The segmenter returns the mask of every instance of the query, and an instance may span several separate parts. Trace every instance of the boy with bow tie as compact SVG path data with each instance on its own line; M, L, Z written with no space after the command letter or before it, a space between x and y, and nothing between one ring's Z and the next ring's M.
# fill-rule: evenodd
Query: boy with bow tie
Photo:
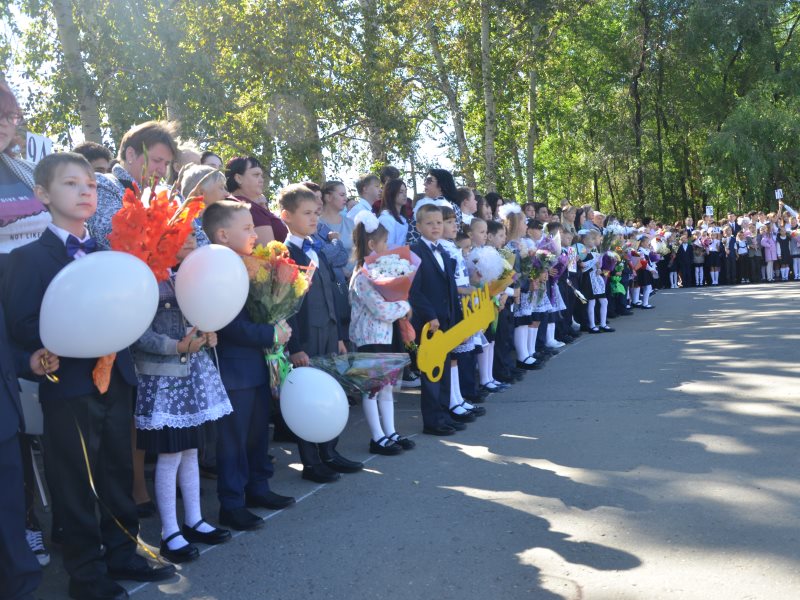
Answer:
M69 596L83 599L111 599L128 598L127 592L113 580L159 581L174 576L175 569L170 565L151 568L143 557L137 555L135 538L139 528L137 512L132 493L131 417L137 381L128 349L118 352L108 381L99 384L106 389L98 389L92 374L98 359L61 358L59 382L45 381L39 386L44 419L44 436L46 477L53 496L54 518L63 528L63 555L65 568L69 575ZM43 158L34 171L35 194L51 213L52 222L38 240L11 252L6 292L7 324L13 341L28 352L42 348L39 332L39 311L47 286L62 268L96 250L97 245L87 232L85 222L96 212L97 190L94 172L85 157L71 153L57 153ZM86 453L96 488L105 506L99 521L96 513L97 507L85 461L80 432L86 441ZM120 522L133 539L114 522L106 509Z
M302 303L300 311L288 321L295 333L289 341L288 348L293 365L297 367L309 365L309 357L337 353L346 353L344 329L337 316L335 297L335 277L332 269L320 246L310 238L316 233L319 213L319 207L314 193L302 184L293 184L282 189L279 196L282 220L290 231L285 242L291 257L298 265L307 266L313 262L317 267L310 287ZM302 478L319 483L331 482L338 479L341 473L359 472L363 467L362 463L348 460L336 451L337 438L329 442L315 444L298 439L299 453L304 466Z

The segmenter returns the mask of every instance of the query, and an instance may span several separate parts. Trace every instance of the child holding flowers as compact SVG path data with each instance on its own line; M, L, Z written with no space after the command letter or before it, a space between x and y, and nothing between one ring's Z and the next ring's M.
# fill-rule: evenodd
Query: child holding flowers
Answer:
M270 376L264 356L264 349L288 342L293 330L283 321L274 325L255 323L245 307L233 321L219 332L218 350L220 374L234 411L219 420L217 447L218 482L217 491L220 504L220 523L237 530L251 530L263 525L263 519L246 509L254 507L277 509L285 508L294 503L294 498L277 495L269 489L269 481L274 471L268 455L269 413L271 399ZM249 205L241 202L224 200L207 207L203 215L203 229L212 243L224 245L243 257L251 256L257 239Z
M350 284L351 318L349 332L358 352L380 353L393 351L393 323L400 318L412 316L409 301L387 301L373 285L363 269L365 257L371 253L381 253L388 249L388 232L372 212L363 211L356 214L353 245L355 268ZM394 400L391 385L387 385L374 395L364 394L362 398L363 410L371 432L369 451L374 454L395 455L414 447L414 442L396 432L394 420ZM391 270L391 261L385 261L389 266L389 270L400 273L400 269Z
M204 521L201 514L198 451L200 426L232 412L232 407L215 366L204 348L214 348L217 343L216 333L200 333L188 326L178 306L175 295L174 272L168 279L159 283L159 306L152 325L134 346L134 357L139 381L135 414L138 448L158 455L155 473L155 492L162 525L161 555L173 562L180 563L198 558L199 552L194 543L219 544L231 538L230 531L215 528ZM176 511L176 480L181 489L184 507L184 526L179 529ZM176 257L181 262L198 244L192 233Z

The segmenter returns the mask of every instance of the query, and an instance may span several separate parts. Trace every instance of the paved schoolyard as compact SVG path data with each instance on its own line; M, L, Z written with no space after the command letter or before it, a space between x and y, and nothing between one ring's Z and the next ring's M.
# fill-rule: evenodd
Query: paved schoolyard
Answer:
M800 426L798 283L664 292L654 296L655 310L613 320L617 333L583 337L511 390L486 402L488 415L450 439L417 435L418 448L399 457L368 457L367 428L357 407L339 448L348 457L369 460L366 471L323 487L300 480L293 447L274 446L278 462L273 490L298 497L298 505L279 513L262 512L270 519L261 531L242 534L180 569L180 577L163 585L127 585L137 599L161 598L314 600L391 599L485 600L489 599L604 600L789 600L800 597L800 491L798 449ZM420 428L417 395L403 394L397 405L401 432L416 433ZM56 551L39 596L62 599L67 585ZM206 516L213 523L217 512L212 484L203 481ZM141 537L158 545L158 519L145 521Z

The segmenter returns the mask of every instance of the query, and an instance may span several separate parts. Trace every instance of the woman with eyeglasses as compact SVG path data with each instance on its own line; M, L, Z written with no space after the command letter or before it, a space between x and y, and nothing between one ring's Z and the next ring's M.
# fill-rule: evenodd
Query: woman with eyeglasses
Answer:
M50 215L41 202L34 197L33 165L14 156L14 150L18 143L17 128L23 121L21 110L13 93L5 84L0 83L0 279L2 276L8 255L14 249L38 239L51 221Z
M457 226L460 230L462 223L462 215L458 199L458 193L452 173L446 170L431 168L424 179L424 196L416 201L413 210L413 216L409 225L407 240L409 245L415 243L421 238L416 226L416 214L418 209L428 204L435 204L437 200L445 199L450 203L455 213Z

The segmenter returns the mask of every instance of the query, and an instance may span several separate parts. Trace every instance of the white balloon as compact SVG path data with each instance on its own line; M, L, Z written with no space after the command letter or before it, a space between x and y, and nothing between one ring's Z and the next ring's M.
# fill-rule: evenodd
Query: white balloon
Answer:
M158 284L150 268L141 260L129 254L112 251L104 251L90 254L69 264L56 275L45 292L40 311L40 334L44 347L58 356L77 358L96 358L123 350L138 340L151 324L157 310L159 298Z
M176 277L175 288L178 305L188 322L205 332L215 332L229 324L241 311L247 299L249 284L248 274L241 257L225 246L213 244L196 249L190 253L181 264Z
M280 396L281 413L288 427L302 440L315 443L327 442L338 436L344 429L348 419L349 407L346 394L338 382L327 373L310 367L292 369L281 387Z

